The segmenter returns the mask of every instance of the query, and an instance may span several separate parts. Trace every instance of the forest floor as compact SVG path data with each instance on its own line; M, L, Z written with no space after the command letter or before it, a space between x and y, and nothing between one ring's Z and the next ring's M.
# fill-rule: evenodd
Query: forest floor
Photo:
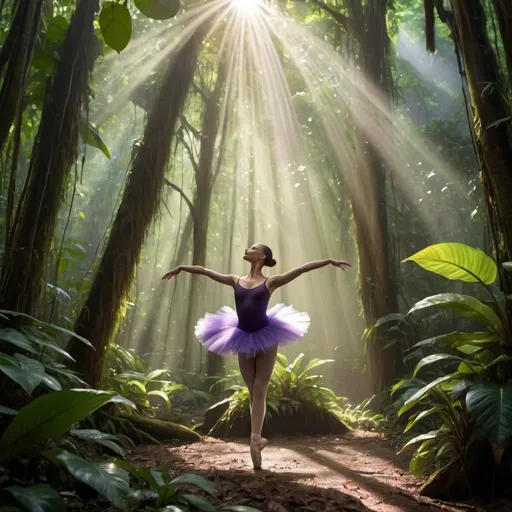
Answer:
M395 512L409 511L416 512L456 511L503 512L512 510L512 504L497 504L492 507L456 506L418 496L418 489L422 482L408 473L409 454L397 454L399 444L377 433L356 431L343 436L287 438L272 439L263 453L263 469L257 472L252 469L247 440L224 441L212 438L205 438L199 443L183 445L142 446L133 451L130 458L151 467L168 465L177 473L192 472L215 478L220 498L225 502L253 506L265 512L285 512L306 511L310 512L351 511Z

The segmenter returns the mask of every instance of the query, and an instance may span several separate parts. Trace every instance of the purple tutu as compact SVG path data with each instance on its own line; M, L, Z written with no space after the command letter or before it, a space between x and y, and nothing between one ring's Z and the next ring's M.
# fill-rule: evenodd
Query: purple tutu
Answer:
M215 314L208 313L196 324L195 333L201 344L214 353L221 355L229 353L241 353L253 357L258 353L266 351L278 345L285 345L300 339L308 330L310 323L310 316L306 313L297 311L293 307L278 303L267 312L269 323L257 331L252 332L244 331L238 327L239 320L236 312L228 306L224 306Z

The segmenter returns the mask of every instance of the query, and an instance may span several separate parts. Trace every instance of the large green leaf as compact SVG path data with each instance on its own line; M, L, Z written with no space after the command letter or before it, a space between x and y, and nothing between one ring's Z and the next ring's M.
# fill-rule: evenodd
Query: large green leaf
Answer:
M18 384L30 395L33 391L41 382L41 374L33 374L25 368L15 359L0 352L0 371L6 375L11 379Z
M119 53L127 46L131 38L132 32L132 20L129 10L125 5L107 0L103 5L99 18L99 23L104 40L106 44Z
M158 20L164 20L176 16L181 6L180 0L134 0L135 5L146 17Z
M436 439L437 438L443 435L444 433L441 429L437 429L424 434L419 435L412 439L407 442L398 453L400 453L406 448L411 445L428 440Z
M433 381L432 381L417 391L411 396L406 400L404 404L398 412L398 416L399 416L411 408L415 405L428 393L434 388L443 383L454 378L454 375L450 374L439 377Z
M122 457L125 457L125 453L122 447L117 444L122 442L119 437L115 435L106 433L93 429L78 429L76 430L71 430L70 433L73 437L76 437L87 441L91 441L99 444L108 448L116 453Z
M416 366L414 371L413 376L416 376L419 370L423 367L434 363L443 360L456 360L467 364L471 367L478 366L482 367L482 364L449 354L432 354L425 357L418 362Z
M404 433L408 431L420 421L426 417L430 416L430 415L438 413L441 411L441 407L437 406L425 410L416 415L411 417L405 429L404 428Z
M418 348L430 348L436 345L439 346L449 346L456 348L466 345L471 345L482 348L491 343L497 343L501 340L495 333L487 332L460 332L456 331L449 333L429 338L421 341L412 346L407 352L411 351Z
M492 383L476 383L471 386L466 396L466 402L468 411L475 424L481 428L490 442L498 447L504 447L505 443L512 435L512 382L510 382L503 386Z
M37 319L29 315L15 311L9 310L0 310L0 315L19 317L25 318L37 326L40 327L53 334L58 334L62 333L79 340L86 344L92 348L94 348L90 341L83 337L69 330L54 324L50 324Z
M18 330L10 328L0 329L0 340L5 341L18 347L28 352L37 353L28 339L21 333Z
M402 261L413 261L425 269L438 274L448 279L455 280L460 280L466 282L476 282L481 281L488 286L496 280L497 272L497 267L494 261L482 251L460 243L441 243L427 247Z
M436 306L454 311L483 325L489 329L500 334L503 334L503 326L501 321L497 314L490 308L477 299L473 297L465 295L453 293L443 293L428 297L418 302L409 310L408 314L430 307Z
M112 504L121 509L125 509L125 498L130 490L129 485L129 473L112 462L104 462L92 463L78 456L63 450L44 453L51 460L63 463L71 475L81 482L93 488L100 494L107 498Z
M5 489L7 491L16 499L18 503L31 512L66 512L67 508L59 493L47 484L37 484L28 487L12 486Z
M53 392L40 397L21 409L6 429L0 439L0 461L4 461L29 448L49 439L58 440L75 423L85 418L95 410L103 405L112 398L113 393L95 390L74 389Z
M46 374L45 367L42 363L35 359L27 357L21 354L15 354L14 357L20 365L23 370L34 377L39 380L39 382L44 384L50 389L54 391L58 391L62 389L62 388L58 380Z

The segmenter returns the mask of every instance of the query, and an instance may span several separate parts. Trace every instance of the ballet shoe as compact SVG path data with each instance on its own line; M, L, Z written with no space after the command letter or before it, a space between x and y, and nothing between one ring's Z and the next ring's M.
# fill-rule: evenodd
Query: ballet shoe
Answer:
M267 446L268 442L267 438L260 437L260 439L251 439L250 444L250 451L251 457L253 464L254 469L258 470L261 469L261 464L262 462L261 451Z

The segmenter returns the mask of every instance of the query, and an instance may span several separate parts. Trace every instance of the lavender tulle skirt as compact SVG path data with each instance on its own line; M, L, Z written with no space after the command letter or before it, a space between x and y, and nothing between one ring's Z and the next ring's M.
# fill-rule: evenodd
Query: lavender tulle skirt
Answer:
M201 344L214 353L221 355L232 353L242 353L253 358L257 353L264 352L276 346L289 344L303 337L309 329L310 319L308 313L296 311L293 307L282 304L278 304L267 311L268 325L254 332L248 332L238 328L238 318L236 312L228 306L224 306L215 314L208 313L196 324L195 333Z

